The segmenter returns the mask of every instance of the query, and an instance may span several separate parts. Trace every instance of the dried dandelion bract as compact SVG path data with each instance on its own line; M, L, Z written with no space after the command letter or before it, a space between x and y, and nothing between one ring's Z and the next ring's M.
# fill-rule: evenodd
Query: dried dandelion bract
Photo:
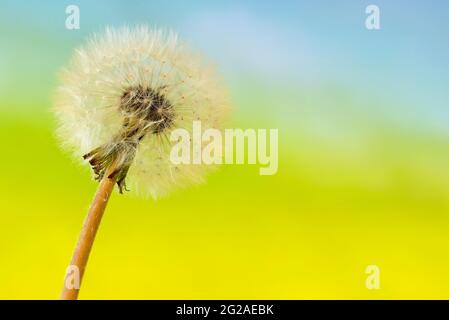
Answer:
M125 181L129 184L131 190L155 197L168 192L174 187L201 182L210 165L173 165L169 157L172 144L169 139L171 131L177 128L184 128L190 132L194 120L200 120L203 128L221 128L223 119L228 109L224 91L213 69L202 62L200 57L179 40L175 33L162 30L152 30L145 26L134 28L123 27L119 29L107 28L104 33L92 36L86 45L76 50L69 65L61 72L62 83L56 94L55 109L59 123L58 135L64 146L72 150L75 156L89 161L98 181L103 177L109 166L114 165L115 170L108 175L117 181L120 191L126 188Z

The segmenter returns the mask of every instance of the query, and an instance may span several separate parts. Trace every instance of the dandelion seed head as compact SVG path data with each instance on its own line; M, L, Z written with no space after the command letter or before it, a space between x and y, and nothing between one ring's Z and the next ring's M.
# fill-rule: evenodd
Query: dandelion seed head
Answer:
M107 28L102 34L94 34L83 47L76 49L70 63L61 73L61 84L56 93L54 109L58 120L58 136L64 147L70 149L77 158L83 157L88 161L97 177L101 178L105 173L105 169L113 162L120 169L115 173L120 189L125 186L125 179L132 192L156 197L166 194L175 188L203 182L206 174L213 168L209 165L175 165L170 160L170 150L174 142L170 142L170 134L174 129L183 128L191 133L193 120L200 120L203 129L212 128L221 129L229 109L224 89L213 68L203 63L201 57L178 39L174 32L150 29L146 26L133 27Z

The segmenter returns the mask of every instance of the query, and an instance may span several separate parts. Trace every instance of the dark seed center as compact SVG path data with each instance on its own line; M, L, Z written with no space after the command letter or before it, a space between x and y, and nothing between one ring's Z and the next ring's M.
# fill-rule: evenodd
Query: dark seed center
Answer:
M172 125L174 116L173 107L162 92L163 87L156 90L148 87L136 86L128 89L122 94L120 108L125 117L125 123L135 122L144 123L151 123L150 129L152 133L159 133Z

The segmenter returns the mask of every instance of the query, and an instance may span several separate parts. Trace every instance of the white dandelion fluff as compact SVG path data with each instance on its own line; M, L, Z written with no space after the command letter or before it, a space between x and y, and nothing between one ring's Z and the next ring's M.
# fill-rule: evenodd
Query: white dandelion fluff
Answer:
M169 138L173 129L182 128L192 132L192 121L201 121L202 128L220 128L228 108L223 88L213 69L201 62L200 57L179 40L175 33L161 30L152 30L145 26L132 28L124 27L119 29L107 28L103 34L92 36L86 45L76 50L69 65L62 71L62 83L56 92L55 109L59 125L58 135L63 144L72 151L76 157L89 161L97 180L101 180L110 166L114 165L114 171L107 174L116 181L120 191L126 189L125 180L133 191L155 197L168 192L175 187L202 182L210 165L174 165L169 158L172 145Z
M55 111L59 122L58 135L64 146L72 150L75 156L89 162L97 179L100 183L84 223L65 278L61 299L77 299L81 282L95 237L109 198L116 182L121 193L129 180L132 190L155 197L168 192L175 187L200 182L211 165L175 164L170 158L173 143L170 138L172 131L179 128L189 131L192 138L193 124L199 121L204 129L220 129L227 110L227 105L222 86L211 68L204 65L198 55L192 52L186 45L179 41L175 33L158 30L151 30L145 26L135 28L107 29L104 34L93 36L85 46L76 50L69 65L62 71L62 83L56 92ZM79 274L78 285L74 286L72 270Z

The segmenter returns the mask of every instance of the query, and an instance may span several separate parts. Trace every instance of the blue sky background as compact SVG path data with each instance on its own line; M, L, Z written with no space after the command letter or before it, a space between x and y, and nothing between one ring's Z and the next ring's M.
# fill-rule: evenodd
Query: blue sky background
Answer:
M285 101L275 108L284 109L288 115L280 121L287 121L300 107L293 106L297 92L309 87L320 91L327 87L338 87L341 92L351 91L351 96L366 102L367 112L380 112L406 126L422 126L429 130L443 131L447 135L446 123L449 119L447 106L449 75L448 59L449 43L446 39L449 29L447 15L449 4L445 1L375 1L381 10L381 31L369 31L364 28L365 14L364 10L369 1L285 1L281 3L253 1L228 1L222 2L194 1L190 2L180 1L155 2L141 1L64 1L58 2L28 1L19 6L16 1L2 1L0 16L1 38L0 57L2 98L16 96L26 76L35 75L37 90L19 95L19 99L33 101L45 99L42 92L49 92L53 83L50 78L40 75L57 72L58 67L67 60L72 47L79 44L92 32L101 30L102 26L142 23L171 28L178 31L184 39L203 50L238 87L239 81L257 83L258 89L271 88ZM81 30L69 31L64 28L65 8L68 4L78 4L81 12ZM391 100L396 107L380 107L375 101ZM275 93L273 99L279 99Z

